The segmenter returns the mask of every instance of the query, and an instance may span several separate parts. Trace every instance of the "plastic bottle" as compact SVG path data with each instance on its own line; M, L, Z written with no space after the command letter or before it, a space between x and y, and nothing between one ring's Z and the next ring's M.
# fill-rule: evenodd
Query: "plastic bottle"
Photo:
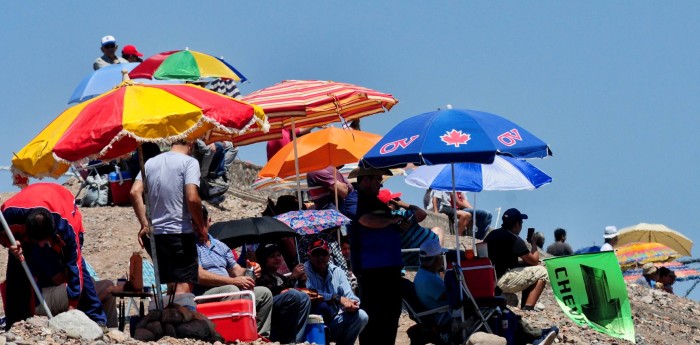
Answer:
M141 253L137 251L133 253L130 259L130 266L129 277L132 289L139 292L143 290L142 262L142 258Z

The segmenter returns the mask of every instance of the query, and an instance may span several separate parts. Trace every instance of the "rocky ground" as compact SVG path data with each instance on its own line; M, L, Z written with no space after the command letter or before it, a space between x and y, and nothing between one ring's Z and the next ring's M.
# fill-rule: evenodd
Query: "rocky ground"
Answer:
M694 301L632 285L627 289L631 302L638 344L691 344L700 343L700 304ZM135 237L139 227L130 207L82 208L86 232L85 236L84 255L101 278L116 279L123 276L128 270L129 258L133 251L140 249ZM91 340L83 339L78 335L56 329L48 325L46 319L36 317L17 324L8 333L0 334L0 345L7 343L24 344L140 344L117 330L112 330L103 337ZM628 342L610 337L588 328L578 326L568 319L561 311L553 297L551 289L547 288L540 301L546 308L542 311L522 311L517 308L512 309L536 326L546 327L556 325L562 330L556 342L575 344L620 344ZM262 212L264 205L229 196L220 208L209 207L213 222L255 216ZM405 331L414 323L403 313L396 343L403 344L410 343ZM205 344L204 342L185 339L162 338L157 344ZM0 249L0 268L6 265L6 249ZM0 194L0 201L6 200L12 193ZM0 281L4 278L4 269L0 269Z

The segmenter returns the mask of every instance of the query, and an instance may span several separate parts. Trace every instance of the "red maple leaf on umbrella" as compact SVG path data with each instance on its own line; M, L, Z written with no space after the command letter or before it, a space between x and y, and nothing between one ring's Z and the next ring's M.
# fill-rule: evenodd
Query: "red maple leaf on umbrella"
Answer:
M449 145L453 145L458 148L462 144L466 144L470 139L470 135L462 133L462 131L458 131L453 129L453 130L440 137L442 141Z

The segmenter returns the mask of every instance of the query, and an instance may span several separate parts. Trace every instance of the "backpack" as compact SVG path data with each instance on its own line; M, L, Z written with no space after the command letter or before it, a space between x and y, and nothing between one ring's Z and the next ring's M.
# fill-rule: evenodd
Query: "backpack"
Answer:
M86 192L81 201L81 206L87 207L100 206L106 206L108 203L109 192L108 175L101 175L97 174L86 177L86 183L87 187Z
M211 183L209 179L204 177L200 177L199 195L202 200L209 200L221 197L228 191L229 187L229 183L223 184L215 183Z

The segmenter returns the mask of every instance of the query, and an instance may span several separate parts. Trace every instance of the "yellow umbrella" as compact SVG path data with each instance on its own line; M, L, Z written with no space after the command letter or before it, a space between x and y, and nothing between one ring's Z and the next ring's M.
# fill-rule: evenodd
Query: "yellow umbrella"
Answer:
M618 234L618 245L623 245L636 242L651 242L663 244L674 250L683 256L690 256L693 243L694 242L679 232L669 228L662 224L656 224L640 223L636 225L622 229Z

